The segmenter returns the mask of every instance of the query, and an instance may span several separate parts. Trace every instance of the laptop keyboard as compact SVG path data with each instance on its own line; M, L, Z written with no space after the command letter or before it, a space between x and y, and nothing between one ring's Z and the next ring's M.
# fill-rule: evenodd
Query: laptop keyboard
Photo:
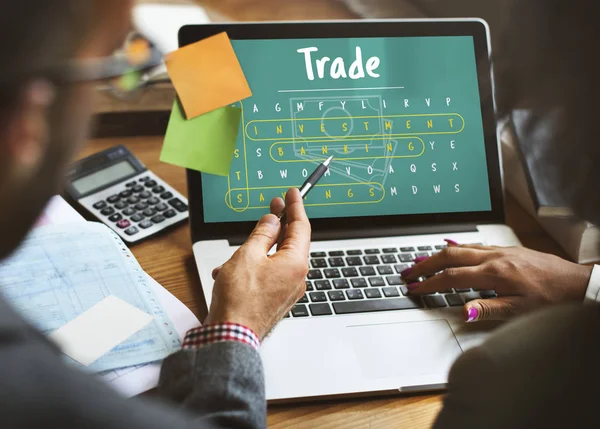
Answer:
M409 309L445 308L461 306L466 302L479 298L487 299L496 297L496 293L491 290L465 288L461 289L449 289L441 293L422 296L408 296L407 284L399 273L412 266L415 258L433 255L446 247L446 245L428 245L424 246L390 248L375 248L313 252L310 255L310 267L306 281L306 293L297 303L286 317L298 318Z

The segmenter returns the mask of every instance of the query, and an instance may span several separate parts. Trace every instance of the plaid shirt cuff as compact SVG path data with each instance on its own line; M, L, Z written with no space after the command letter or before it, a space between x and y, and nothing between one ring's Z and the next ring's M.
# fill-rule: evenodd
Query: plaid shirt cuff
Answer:
M192 329L186 334L183 344L182 349L186 350L193 349L197 349L209 344L232 341L245 343L257 350L260 346L260 342L256 334L250 329L242 325L231 323L208 325Z

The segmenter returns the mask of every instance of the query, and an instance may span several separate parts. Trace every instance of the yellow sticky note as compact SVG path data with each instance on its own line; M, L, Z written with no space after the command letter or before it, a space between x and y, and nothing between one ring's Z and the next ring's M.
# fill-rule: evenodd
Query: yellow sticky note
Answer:
M179 49L169 54L165 60L168 72L184 110L188 120L252 96L251 91L227 34L224 32Z

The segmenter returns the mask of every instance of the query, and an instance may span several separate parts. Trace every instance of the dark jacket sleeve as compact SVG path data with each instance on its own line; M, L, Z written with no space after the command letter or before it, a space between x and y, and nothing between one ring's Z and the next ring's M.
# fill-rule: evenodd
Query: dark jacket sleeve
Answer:
M168 358L163 367L159 389L167 400L125 399L95 377L65 366L59 351L41 334L18 317L5 303L0 301L0 427L18 429L48 427L66 429L74 428L105 429L125 428L129 429L228 428L266 428L266 409L264 387L264 376L260 356L252 347L237 343L217 343L192 352L182 351Z

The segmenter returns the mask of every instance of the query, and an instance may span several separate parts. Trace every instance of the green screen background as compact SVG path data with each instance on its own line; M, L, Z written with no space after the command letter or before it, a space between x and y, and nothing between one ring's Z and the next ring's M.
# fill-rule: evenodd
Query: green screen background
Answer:
M229 177L202 174L204 215L206 223L257 220L268 211L269 201L276 196L282 196L289 187L299 187L320 162L334 154L330 175L324 177L304 201L310 218L488 211L491 207L473 38L450 37L262 40L231 41L253 93L252 97L241 102L243 116ZM364 65L371 56L379 57L378 78L368 76L354 80L348 78L332 79L329 74L329 61L323 80L317 77L311 81L307 78L304 55L297 52L300 48L317 47L319 51L312 54L313 61L324 56L344 59L346 72L355 59L357 46L361 47ZM298 103L303 103L304 110L298 112Z

